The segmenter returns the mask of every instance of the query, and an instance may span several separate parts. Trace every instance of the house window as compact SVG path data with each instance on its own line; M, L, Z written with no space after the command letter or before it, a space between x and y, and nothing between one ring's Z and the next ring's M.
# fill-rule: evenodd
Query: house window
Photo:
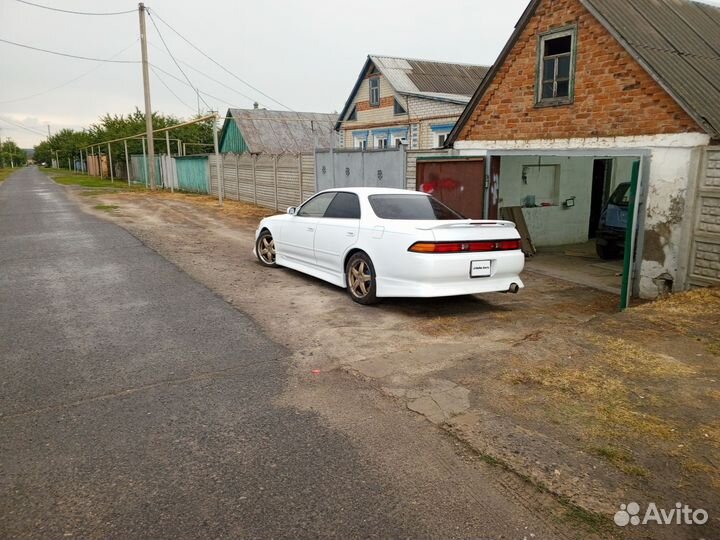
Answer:
M572 102L573 98L574 56L575 28L540 36L538 71L538 93L537 100L538 104L564 104Z
M435 131L433 134L433 148L442 148L444 145L449 135L449 132L439 132Z
M375 147L378 149L387 149L388 145L388 137L386 136L376 136L375 139Z
M394 113L395 115L406 114L406 109L399 103L397 99L394 99Z
M369 79L369 100L371 106L376 107L380 105L380 80L377 76L373 78Z
M356 106L353 106L353 107L347 118L347 121L356 121L357 119L357 110Z
M364 150L368 149L367 148L367 139L365 138L361 138L355 137L353 140L353 147L357 149Z

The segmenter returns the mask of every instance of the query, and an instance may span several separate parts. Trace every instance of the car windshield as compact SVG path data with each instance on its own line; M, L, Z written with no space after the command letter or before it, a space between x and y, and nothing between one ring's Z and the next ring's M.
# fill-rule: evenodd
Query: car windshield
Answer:
M369 195L369 201L374 212L380 219L401 220L451 220L466 219L461 215L430 196L418 194L388 194L386 195Z
M629 202L630 190L630 183L620 183L609 199L609 203L618 206L628 206Z

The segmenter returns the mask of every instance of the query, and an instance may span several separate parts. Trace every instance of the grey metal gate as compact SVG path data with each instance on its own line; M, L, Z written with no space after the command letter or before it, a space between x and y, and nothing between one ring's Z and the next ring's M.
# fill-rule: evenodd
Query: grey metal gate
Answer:
M405 169L406 165L406 151L404 145L394 149L382 150L361 150L347 149L317 150L315 154L316 166L315 170L317 191L321 191L327 189L345 187L381 187L406 189Z

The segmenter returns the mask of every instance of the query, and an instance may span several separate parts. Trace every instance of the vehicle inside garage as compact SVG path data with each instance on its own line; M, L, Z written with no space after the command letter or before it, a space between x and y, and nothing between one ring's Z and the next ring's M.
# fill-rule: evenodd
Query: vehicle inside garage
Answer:
M497 184L497 203L499 216L507 218L521 214L523 223L518 223L519 228L525 227L531 248L528 269L619 294L622 286L624 247L627 222L630 187L634 166L637 170L640 158L631 156L601 156L504 155L499 158L499 174Z

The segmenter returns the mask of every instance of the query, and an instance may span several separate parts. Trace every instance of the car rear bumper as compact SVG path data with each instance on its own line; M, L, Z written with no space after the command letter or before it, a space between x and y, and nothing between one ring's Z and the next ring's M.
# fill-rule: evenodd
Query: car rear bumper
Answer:
M601 246L610 245L623 246L625 241L626 234L626 230L624 229L608 227L604 227L597 230L596 235L596 243Z
M384 275L382 271L378 271L377 284L377 297L420 297L424 298L486 293L493 292L507 292L514 284L521 288L525 287L519 276L524 267L525 258L523 253L518 250L505 252L445 254L423 254L407 253L403 258L403 269L401 277ZM490 261L490 275L486 277L470 277L470 266L473 261Z

